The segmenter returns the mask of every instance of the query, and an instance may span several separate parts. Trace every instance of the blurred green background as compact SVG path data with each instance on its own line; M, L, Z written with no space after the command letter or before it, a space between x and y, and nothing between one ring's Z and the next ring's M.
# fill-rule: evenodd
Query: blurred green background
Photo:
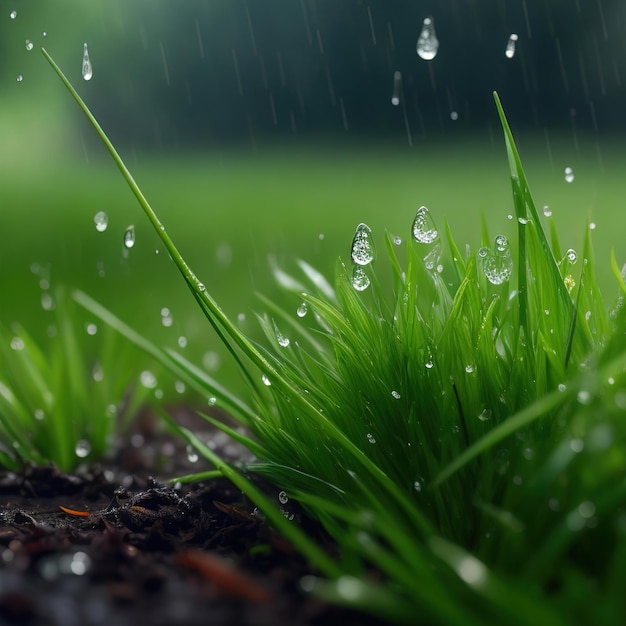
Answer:
M254 335L257 290L296 309L299 302L282 295L271 277L270 256L292 270L300 257L331 276L338 256L347 257L355 225L366 221L381 245L385 229L406 239L417 207L427 205L440 227L447 217L459 244L479 245L481 215L486 216L492 232L514 236L507 161L491 93L497 88L515 132L538 208L549 204L565 247L579 248L587 220L597 223L594 233L601 283L608 295L616 290L609 266L609 250L614 247L619 261L626 259L624 114L626 103L626 4L620 1L463 1L225 0L149 1L1 0L0 17L0 322L22 322L35 336L45 337L53 320L47 286L63 284L81 288L156 341L175 347L180 336L187 338L186 354L214 368L219 346L135 200L94 133L39 51L45 45L96 114L192 268L227 312ZM427 63L414 50L426 16L433 17L441 47L436 58ZM93 66L92 81L81 80L82 43L88 42ZM136 228L136 245L123 256L122 237L130 223ZM110 220L106 232L96 232L93 217L104 210ZM401 73L400 106L391 106L395 71ZM518 33L518 47L512 59L503 53L510 33ZM173 324L163 326L162 308L169 308ZM572 167L576 180L566 183L563 168Z

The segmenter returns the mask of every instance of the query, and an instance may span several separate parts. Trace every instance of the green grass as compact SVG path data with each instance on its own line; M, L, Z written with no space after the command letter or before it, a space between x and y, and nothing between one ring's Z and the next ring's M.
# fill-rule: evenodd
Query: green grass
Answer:
M477 245L458 247L446 222L436 213L419 212L402 246L362 226L351 253L372 284L356 291L351 260L337 263L334 285L303 261L296 276L276 266L275 277L308 311L303 317L266 299L259 321L267 339L259 343L240 331L186 263L97 122L51 58L44 53L101 136L211 326L226 347L248 387L247 400L231 393L171 348L157 348L81 291L74 299L236 417L250 434L220 427L250 448L258 460L245 471L263 474L275 484L282 509L257 489L244 472L227 465L189 431L178 429L219 472L233 480L320 571L322 577L303 580L303 587L332 599L369 610L396 622L455 624L522 624L621 623L626 542L624 469L626 465L624 411L626 407L625 282L616 263L612 263L620 297L608 305L602 300L596 279L590 227L584 228L584 242L575 265L561 246L551 221L546 236L505 117L499 107L508 154L516 220L492 234L484 223ZM341 556L333 561L289 519L288 499L297 500L322 523L341 548ZM382 259L363 258L373 237ZM383 575L376 584L367 573L371 565Z
M123 431L147 397L148 389L136 384L138 374L134 367L125 365L125 355L129 352L127 343L121 345L119 338L113 335L110 328L84 322L81 312L63 290L49 290L47 279L43 278L42 302L46 309L54 311L54 321L47 329L47 339L41 342L36 341L24 327L14 324L9 327L0 325L0 466L17 471L22 470L25 463L45 464L53 463L63 471L75 470L79 464L100 461L114 449L114 437Z

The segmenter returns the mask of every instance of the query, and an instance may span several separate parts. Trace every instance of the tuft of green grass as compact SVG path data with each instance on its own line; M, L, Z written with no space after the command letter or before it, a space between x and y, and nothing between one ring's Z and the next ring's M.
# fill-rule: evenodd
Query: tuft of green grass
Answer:
M286 310L261 297L266 312L257 316L268 340L261 346L238 331L184 260L102 129L50 56L43 53L96 128L214 330L227 347L250 389L248 401L234 396L174 350L156 347L82 292L73 294L76 300L234 416L247 430L247 435L204 416L251 450L257 460L245 468L230 467L190 431L177 429L216 469L240 487L321 573L301 582L305 589L401 623L446 624L524 624L621 623L626 555L626 332L626 282L613 258L619 297L607 307L598 289L589 225L581 254L562 250L552 220L546 234L532 198L515 143L497 95L496 104L504 132L516 218L515 232L493 235L485 224L479 246L459 248L446 222L441 230L425 206L418 209L403 246L387 235L383 245L374 245L374 235L365 223L358 225L347 262L338 261L334 285L304 261L298 261L298 275L274 267L275 278L293 295L293 309ZM340 547L340 557L332 559L291 519L289 500L295 500L320 521ZM275 502L256 488L249 474L262 474L277 486ZM382 268L375 249L385 249Z
M95 324L85 325L68 293L60 288L53 296L47 292L47 306L55 308L55 323L50 326L47 345L39 345L24 328L16 324L9 327L0 324L0 466L19 472L27 462L39 465L53 463L65 472L73 470L80 464L101 460L111 450L114 436L122 430L144 401L147 391L138 386L131 390L131 384L137 373L123 366L119 341L106 326L99 330Z

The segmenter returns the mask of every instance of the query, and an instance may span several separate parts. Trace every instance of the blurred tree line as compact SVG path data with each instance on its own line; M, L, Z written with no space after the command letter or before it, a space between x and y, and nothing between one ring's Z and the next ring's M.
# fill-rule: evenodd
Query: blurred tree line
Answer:
M324 136L348 132L355 137L411 134L415 137L436 135L455 125L472 131L496 121L491 91L498 90L510 118L518 125L536 129L575 128L603 133L623 129L626 98L626 4L623 0L279 0L133 0L92 0L88 3L66 0L53 3L32 0L14 20L8 17L12 5L6 5L0 24L4 34L20 23L20 34L0 37L0 70L18 71L16 59L24 57L24 33L30 29L58 60L117 142L140 147L208 146L223 142L256 140L291 134ZM425 17L432 16L440 46L435 60L425 61L416 55L416 43ZM79 82L83 41L88 41L95 75L89 83ZM399 107L391 104L395 71L402 75ZM515 56L507 59L504 49L512 32L518 35Z

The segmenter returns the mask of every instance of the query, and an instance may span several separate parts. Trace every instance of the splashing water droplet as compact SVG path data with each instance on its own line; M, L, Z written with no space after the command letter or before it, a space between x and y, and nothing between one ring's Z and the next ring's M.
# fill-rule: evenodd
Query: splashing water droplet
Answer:
M108 218L107 214L103 211L99 211L94 217L94 221L96 228L97 232L102 232L106 231L108 224Z
M17 12L16 10L12 10L10 14L10 19L15 20L17 16Z
M438 238L438 232L428 210L425 206L421 206L417 211L412 226L412 230L413 238L418 242L428 244L432 243Z
M75 446L75 453L77 457L82 458L86 458L90 454L91 450L91 446L88 440L83 439L78 441Z
M566 167L564 171L565 177L565 179L567 183L572 183L575 178L572 167Z
M296 311L298 317L302 318L306 316L308 311L308 308L306 302L302 302L298 307Z
M483 273L490 282L495 285L500 285L508 281L512 275L513 271L513 260L510 251L508 240L504 235L498 235L495 240L495 253L487 248L481 248L478 253L482 260L483 268Z
M129 225L124 234L124 246L128 249L132 248L135 244L135 230L134 225Z
M395 71L394 73L393 92L391 100L392 105L397 107L400 103L400 92L401 86L402 76L400 71Z
M282 504L287 504L289 500L289 498L286 492L281 490L278 494L278 499L281 505Z
M85 81L90 81L93 75L92 66L89 55L87 43L84 43L82 65L82 76Z
M25 42L25 46L27 51L31 51L33 49L34 45L31 41L27 39Z
M363 291L368 288L371 283L370 279L365 270L362 266L355 265L353 269L352 281L352 285L355 290L359 291Z
M509 38L507 44L505 52L505 56L510 59L514 57L516 49L516 43L518 40L518 34L512 33Z
M428 17L424 19L422 29L418 38L416 50L419 57L425 60L431 60L435 58L437 54L439 46L439 42L436 36L434 25L434 21L432 17Z
M365 223L360 223L357 227L352 243L351 252L351 257L354 263L363 266L373 262L375 255L375 251L373 242L371 236L371 230Z

